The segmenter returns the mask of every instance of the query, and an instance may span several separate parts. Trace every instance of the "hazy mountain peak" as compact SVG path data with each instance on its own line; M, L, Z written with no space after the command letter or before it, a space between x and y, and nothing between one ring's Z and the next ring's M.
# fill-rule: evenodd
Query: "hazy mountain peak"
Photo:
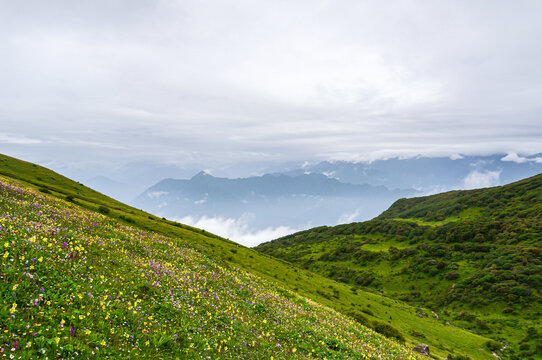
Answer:
M203 170L199 172L192 177L191 180L195 180L203 178L214 178L214 176L213 176L204 170Z

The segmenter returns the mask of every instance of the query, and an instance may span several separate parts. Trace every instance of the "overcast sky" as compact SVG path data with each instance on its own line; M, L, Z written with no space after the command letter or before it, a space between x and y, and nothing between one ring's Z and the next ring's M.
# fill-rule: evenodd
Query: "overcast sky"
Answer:
M0 152L40 162L116 164L136 160L215 166L247 162L270 162L328 159L359 160L397 155L434 155L508 153L530 154L542 152L542 1L433 1L289 0L171 1L101 0L83 1L0 1Z

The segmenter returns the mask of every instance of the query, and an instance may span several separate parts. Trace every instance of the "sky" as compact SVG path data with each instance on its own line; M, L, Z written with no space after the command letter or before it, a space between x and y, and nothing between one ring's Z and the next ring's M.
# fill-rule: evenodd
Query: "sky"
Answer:
M113 167L135 161L148 161L190 168L209 169L246 164L276 164L289 161L342 160L358 161L396 156L513 153L523 156L542 152L542 26L540 1L450 1L272 0L196 0L140 0L36 1L0 1L0 152L38 163L77 167Z

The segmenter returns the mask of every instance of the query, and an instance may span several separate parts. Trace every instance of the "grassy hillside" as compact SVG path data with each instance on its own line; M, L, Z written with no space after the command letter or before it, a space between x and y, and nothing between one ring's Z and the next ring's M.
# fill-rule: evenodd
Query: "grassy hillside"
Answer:
M402 346L329 309L273 285L204 253L185 242L122 225L104 216L26 189L5 179L0 180L0 198L2 211L0 236L3 249L0 293L2 297L0 346L4 352L19 358L58 357L147 358L151 357L196 359L205 358L254 359L269 358L359 358L418 359L422 357L411 353Z
M258 246L258 250L293 263L344 283L362 286L414 305L434 310L441 322L470 329L504 343L511 342L516 358L542 358L542 327L540 322L542 307L542 174L522 181L501 187L468 191L456 191L432 196L399 200L376 219L362 223L317 228L295 234ZM419 316L436 316L421 310Z
M362 291L359 287L340 283L297 267L197 229L158 218L118 202L42 167L5 156L0 155L0 173L10 178L3 178L2 182L9 183L18 182L14 185L32 193L24 196L33 196L50 201L56 198L55 206L64 208L98 217L102 223L107 222L108 231L115 229L130 229L133 233L146 232L141 236L149 239L163 235L169 252L169 246L179 246L183 250L175 250L173 254L189 251L207 267L216 266L227 268L230 275L239 272L247 277L253 277L254 282L261 283L273 296L295 306L306 307L305 302L311 307L328 306L356 321L369 326L389 336L404 338L404 344L410 348L415 344L424 342L430 345L432 353L442 358L451 352L456 357L467 355L474 359L489 359L494 358L484 346L488 339L457 328L446 326L430 316L422 318L417 316L419 309L374 293ZM145 287L139 294L135 284L139 278L134 274L133 280L126 275L122 286L128 286L128 291L120 290L119 279L113 279L106 273L91 273L97 269L95 265L81 276L87 278L98 279L101 274L110 282L116 283L117 288L103 288L136 295L140 298L147 291ZM110 236L88 226L84 229L95 231L84 235L104 237L101 247L92 249L96 261L116 246L112 239L118 235ZM105 258L108 262L101 271L109 271L106 267L116 265L117 259L129 260L122 252ZM166 263L181 266L180 262L171 257L162 247L151 252L156 259L155 251L160 251ZM148 240L137 240L145 244L134 244L130 257L138 251L157 244ZM9 197L2 201L2 217L9 216L14 210L5 208ZM332 341L327 346L337 356L337 349L343 348ZM2 304L2 308L9 313L13 304L10 300ZM267 302L263 313L275 312ZM12 333L9 337L1 342L10 346ZM122 264L123 273L133 267ZM12 296L14 283L6 293ZM76 226L76 220L67 220L71 225ZM345 339L345 347L354 348ZM338 318L348 322L344 317L331 313ZM86 284L79 282L75 285L79 286L85 288ZM93 298L87 293L86 302ZM24 304L20 303L15 309L21 309ZM31 221L41 218L35 214ZM215 265L209 265L204 261L212 261ZM56 270L55 274L62 274L63 270ZM80 279L72 276L70 282ZM1 299L12 299L3 295ZM168 314L169 309L164 314L164 320ZM155 297L154 292L146 295ZM8 261L14 256L8 254ZM136 269L141 270L138 261ZM132 236L129 241L137 241ZM165 336L162 341L169 342ZM85 208L93 212L84 212ZM17 281L25 278L20 276ZM26 240L21 239L21 245ZM62 333L58 337L62 340ZM146 256L144 253L137 256ZM53 275L48 281L52 281ZM89 292L94 296L95 292Z

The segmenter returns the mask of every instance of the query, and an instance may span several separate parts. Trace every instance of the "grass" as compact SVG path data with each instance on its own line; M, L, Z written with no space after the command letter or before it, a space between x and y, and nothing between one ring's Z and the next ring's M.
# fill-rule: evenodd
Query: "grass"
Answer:
M267 284L271 284L293 296L313 305L330 307L340 313L349 315L362 313L371 326L377 323L387 323L399 330L405 339L405 345L409 347L422 342L430 345L433 354L444 358L450 352L459 355L467 355L476 359L492 359L490 353L484 349L484 343L489 339L458 328L447 326L441 321L431 317L419 318L417 308L381 295L376 292L363 291L359 287L333 281L323 276L301 269L286 262L258 252L198 229L159 218L116 201L73 181L42 167L5 156L0 156L0 173L10 178L5 181L18 180L17 185L48 199L54 198L62 200L75 209L86 209L98 214L102 218L124 227L168 238L171 244L181 244L197 252L198 256L218 262L222 266L235 267L244 274L256 277ZM411 334L424 334L424 339ZM163 338L165 344L169 343L168 338Z
M466 328L512 346L506 357L542 359L542 326L539 321L542 310L542 174L507 186L470 191L445 193L427 197L399 200L379 217L367 222L311 229L260 245L257 249L346 284L357 285L418 307L431 309L439 313L439 321ZM471 357L480 357L471 351ZM419 313L433 314L427 310Z
M102 215L28 189L15 182L0 177L1 228L0 239L3 248L1 258L0 351L22 359L42 357L61 358L77 357L90 358L182 358L186 359L215 358L244 359L279 358L302 359L320 358L341 359L422 359L400 344L372 331L345 316L212 257L188 242L125 226Z
M420 226L425 226L436 227L451 223L463 221L471 221L476 219L482 216L483 212L483 208L479 207L473 207L464 210L457 214L458 215L449 216L442 220L437 220L429 221L418 218L402 218L396 217L392 220L398 221L402 221L416 224Z

